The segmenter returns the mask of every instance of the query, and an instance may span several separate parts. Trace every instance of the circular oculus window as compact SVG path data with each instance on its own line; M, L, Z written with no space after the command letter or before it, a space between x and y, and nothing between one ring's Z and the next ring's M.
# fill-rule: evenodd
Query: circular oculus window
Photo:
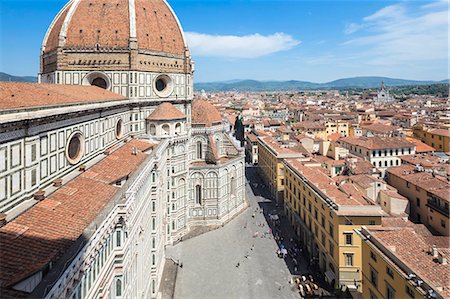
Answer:
M115 130L115 134L117 139L119 139L123 137L123 121L124 120L120 119L116 122Z
M154 89L157 95L161 97L168 97L172 93L173 89L172 79L167 75L160 75L158 76L157 76L154 82Z
M84 138L81 132L75 132L70 135L70 136L66 145L66 156L70 164L74 164L78 163L81 159L84 153Z

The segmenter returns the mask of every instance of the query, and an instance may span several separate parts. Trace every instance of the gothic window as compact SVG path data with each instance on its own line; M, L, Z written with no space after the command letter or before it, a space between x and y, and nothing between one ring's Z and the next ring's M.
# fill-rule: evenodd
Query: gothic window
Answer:
M116 282L116 297L121 297L122 295L122 283L121 279L117 279Z
M196 153L197 153L196 155L197 159L202 159L202 142L200 141L198 141L196 147Z
M202 204L202 189L201 185L196 185L195 188L195 200L196 204Z
M237 178L233 177L231 179L231 194L232 196L236 196L236 192L237 186L236 186L237 184L236 179Z

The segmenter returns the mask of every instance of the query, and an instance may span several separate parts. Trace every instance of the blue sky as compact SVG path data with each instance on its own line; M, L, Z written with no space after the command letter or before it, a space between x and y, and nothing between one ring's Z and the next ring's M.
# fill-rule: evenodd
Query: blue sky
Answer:
M243 79L272 80L298 80L325 82L340 78L356 76L384 76L409 79L432 80L441 80L449 77L448 38L448 16L449 0L423 1L371 1L367 0L351 1L299 1L274 0L270 1L242 0L214 1L168 0L183 25L196 65L195 77L197 82ZM53 18L66 1L56 0L30 0L24 1L0 0L0 71L18 75L36 75L39 70L39 49L46 30Z

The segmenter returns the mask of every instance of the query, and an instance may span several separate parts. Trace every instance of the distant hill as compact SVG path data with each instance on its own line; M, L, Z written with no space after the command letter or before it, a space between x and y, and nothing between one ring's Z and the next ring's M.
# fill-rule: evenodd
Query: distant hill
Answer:
M14 76L6 73L0 72L0 81L6 82L10 81L17 82L37 82L37 77L29 76Z
M216 91L288 91L322 89L324 90L335 89L360 88L378 88L383 80L387 87L392 86L420 85L440 83L448 83L450 80L434 81L425 81L398 79L383 77L354 77L352 78L348 78L340 79L325 83L316 83L312 82L291 80L292 81L267 81L245 80L233 80L225 82L197 83L195 85L195 90Z

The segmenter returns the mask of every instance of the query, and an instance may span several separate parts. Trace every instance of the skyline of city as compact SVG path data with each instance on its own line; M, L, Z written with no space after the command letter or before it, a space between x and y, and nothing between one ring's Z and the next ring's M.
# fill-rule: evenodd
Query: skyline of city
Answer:
M382 76L405 79L428 80L442 80L448 78L448 0L434 1L316 1L168 1L179 16L196 65L195 82L208 82L238 79L273 80L301 80L317 82L325 82L346 77L361 76ZM53 17L67 1L28 1L26 6L20 1L3 1L1 5L2 15L0 39L11 46L1 48L1 71L15 75L38 75L38 63L34 58L39 52L43 36ZM24 63L17 66L15 62L19 56ZM27 18L26 24L20 21Z

